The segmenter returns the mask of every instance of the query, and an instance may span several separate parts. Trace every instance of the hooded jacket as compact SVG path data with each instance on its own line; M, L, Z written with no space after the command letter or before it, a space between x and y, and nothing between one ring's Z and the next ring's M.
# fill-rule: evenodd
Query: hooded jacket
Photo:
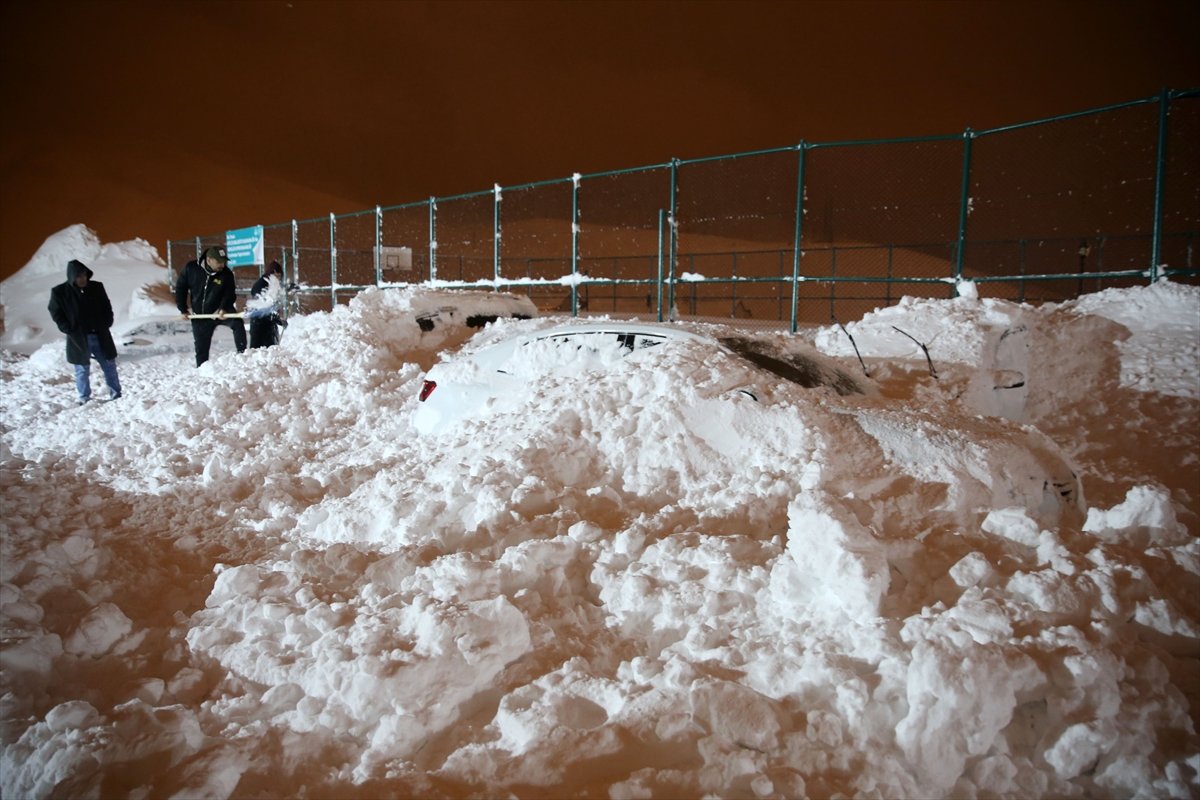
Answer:
M66 353L69 363L84 365L89 363L90 357L86 336L92 332L97 335L101 352L109 361L116 358L117 350L110 332L114 319L112 306L102 283L91 280L93 272L79 260L71 260L67 266L67 281L52 288L48 310L59 330L66 335ZM79 274L86 274L90 280L82 289L74 283Z
M189 261L180 275L175 288L175 295L177 307L182 314L188 314L189 294L192 314L212 314L222 310L229 312L235 312L236 287L232 271L226 265L215 271L211 271L197 261Z

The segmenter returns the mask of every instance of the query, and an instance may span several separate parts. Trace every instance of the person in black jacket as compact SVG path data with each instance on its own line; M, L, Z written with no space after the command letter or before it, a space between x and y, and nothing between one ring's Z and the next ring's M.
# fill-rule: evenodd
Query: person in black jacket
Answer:
M112 306L102 283L90 280L94 273L79 260L70 260L67 266L67 281L52 288L48 309L58 329L66 335L66 354L68 362L74 365L79 406L91 400L90 359L95 358L99 363L109 390L111 400L118 399L122 393L115 362L117 355L116 346L110 331L114 318Z
M281 321L278 315L278 301L277 296L281 293L282 267L279 262L273 260L267 267L264 273L251 287L251 299L246 306L246 312L250 319L249 327L250 339L249 345L251 349L273 346L278 342L278 326Z
M236 349L240 353L246 349L246 333L243 321L240 317L225 318L225 314L235 313L236 286L233 274L227 265L229 260L224 247L208 247L198 261L189 261L180 275L175 288L176 306L185 317L189 317L188 305L190 296L191 315L216 315L216 318L191 319L196 365L200 366L208 360L213 333L218 325L226 325L232 329Z

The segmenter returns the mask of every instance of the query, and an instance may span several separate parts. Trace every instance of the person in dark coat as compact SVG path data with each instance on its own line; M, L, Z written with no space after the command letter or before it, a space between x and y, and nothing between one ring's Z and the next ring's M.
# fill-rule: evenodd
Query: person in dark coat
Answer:
M268 304L272 293L278 293L283 271L279 261L272 261L267 267L264 273L251 287L251 297L257 307L251 309L251 303L247 303L247 313L250 318L250 340L249 345L251 349L273 346L278 342L278 326L281 322L275 304ZM273 291L271 278L275 276L275 287ZM257 303L264 304L259 307Z
M90 280L94 273L79 260L70 260L67 266L67 281L52 288L48 309L59 330L66 335L66 354L68 362L74 365L79 406L91 400L90 361L94 357L98 361L110 392L110 400L118 399L122 393L116 365L117 349L110 331L114 318L112 306L102 283Z
M189 317L189 298L192 315L216 315L216 318L191 319L196 365L200 366L208 360L213 333L218 325L226 325L232 329L236 349L240 353L246 349L246 333L243 321L240 317L225 318L226 314L235 313L236 286L232 271L227 265L229 260L224 247L208 247L199 260L188 262L177 281L175 292L177 308L185 317Z

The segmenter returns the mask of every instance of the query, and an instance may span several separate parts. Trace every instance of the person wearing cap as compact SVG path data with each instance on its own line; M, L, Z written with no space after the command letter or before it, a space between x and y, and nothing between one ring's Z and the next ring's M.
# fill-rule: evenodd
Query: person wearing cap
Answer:
M282 285L282 267L278 261L272 260L262 275L253 285L246 306L246 313L250 320L249 327L249 347L253 349L276 345L278 338L278 326L281 322L278 312L284 296Z
M245 327L241 317L226 318L226 314L235 313L236 286L225 247L207 247L199 260L188 262L177 281L175 295L177 307L185 318L191 319L196 365L200 366L208 360L213 333L218 325L225 325L231 328L238 353L244 352L247 344ZM193 315L215 315L215 318L193 318Z
M110 392L110 400L117 400L122 394L115 361L117 354L116 346L110 331L114 318L113 308L102 283L90 280L94 273L79 260L70 260L67 266L67 281L52 288L48 309L53 320L61 332L66 335L66 354L68 362L74 365L78 404L83 405L91 399L90 372L90 361L93 357L99 364Z

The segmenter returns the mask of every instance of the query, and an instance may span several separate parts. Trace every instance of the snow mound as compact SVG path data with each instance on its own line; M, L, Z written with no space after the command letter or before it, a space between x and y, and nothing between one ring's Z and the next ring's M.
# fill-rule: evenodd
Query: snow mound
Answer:
M93 279L103 284L113 306L115 322L113 332L118 338L147 319L178 317L167 283L167 269L154 247L141 238L120 243L101 244L95 232L83 225L72 225L49 237L26 265L0 284L0 304L3 308L3 331L0 335L0 347L28 355L51 343L61 344L62 337L49 315L47 308L51 288L66 280L66 266L70 260L80 260L94 272Z
M1121 386L1194 400L1200 399L1200 382L1196 378L1196 364L1200 362L1200 296L1191 287L1163 280L1145 289L1109 289L1063 305L1066 310L1105 318L1124 326L1129 337L1117 343L1121 359ZM1161 315L1162 323L1151 327L1145 325L1146 315Z
M38 249L28 263L15 274L30 278L61 278L65 280L66 263L74 258L90 265L100 256L104 248L95 232L84 224L73 224L48 237Z

